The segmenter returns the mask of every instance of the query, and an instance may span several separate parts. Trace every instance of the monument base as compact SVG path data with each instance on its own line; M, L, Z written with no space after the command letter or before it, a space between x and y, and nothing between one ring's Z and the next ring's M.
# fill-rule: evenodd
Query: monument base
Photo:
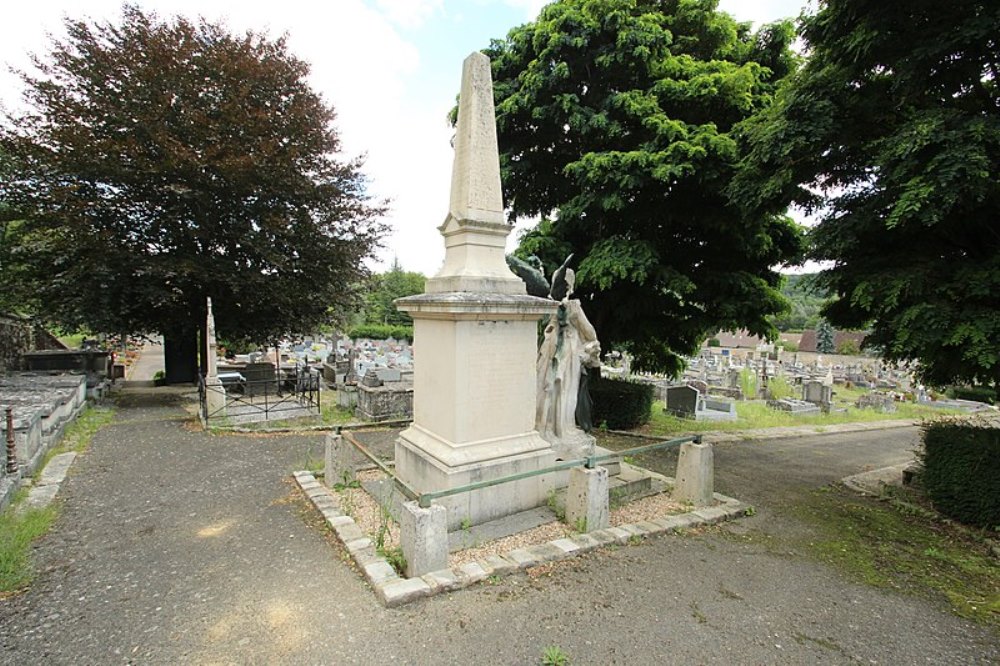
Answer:
M398 477L419 493L449 489L473 483L550 467L555 464L555 455L548 443L534 431L496 440L456 446L443 441L420 427L412 426L400 434L395 447L395 466ZM486 522L544 505L550 493L559 486L560 474L541 475L434 500L447 509L447 524L450 531ZM431 454L431 450L458 455L445 455L450 461L442 460Z

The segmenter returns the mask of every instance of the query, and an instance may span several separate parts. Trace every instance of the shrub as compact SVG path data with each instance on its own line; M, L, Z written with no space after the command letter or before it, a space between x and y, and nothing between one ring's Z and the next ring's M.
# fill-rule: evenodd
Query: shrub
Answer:
M972 400L991 404L995 404L996 400L996 393L994 389L986 386L954 386L948 388L946 393L948 397L956 399Z
M709 347L720 347L721 343L719 339L714 337L708 340L707 345Z
M589 387L593 401L593 424L606 424L608 428L626 430L636 428L648 422L651 417L654 389L652 385L614 378L601 378L596 380L591 379Z
M797 352L799 349L798 345L796 342L789 340L781 340L779 344L784 351L791 353Z
M861 353L860 348L857 342L850 339L846 339L836 346L836 353L842 355L857 355Z
M776 376L768 379L768 390L770 398L776 400L793 397L793 388L785 378L780 376Z
M924 449L922 455L923 470L921 478L930 500L941 513L966 524L989 528L1000 528L1000 429L982 424L969 424L933 422L923 428Z
M413 337L413 328L409 326L378 324L361 324L350 329L346 334L353 339L366 338L376 340L383 340L391 337L397 340L406 339L412 341Z
M740 371L739 378L740 387L744 397L751 400L757 398L757 378L755 373L750 369L745 367Z

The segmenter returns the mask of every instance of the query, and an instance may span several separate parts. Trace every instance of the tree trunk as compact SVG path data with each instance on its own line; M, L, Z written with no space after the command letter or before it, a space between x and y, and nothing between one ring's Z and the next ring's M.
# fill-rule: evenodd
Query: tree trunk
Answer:
M197 382L197 331L193 329L164 333L164 359L166 384L189 384Z

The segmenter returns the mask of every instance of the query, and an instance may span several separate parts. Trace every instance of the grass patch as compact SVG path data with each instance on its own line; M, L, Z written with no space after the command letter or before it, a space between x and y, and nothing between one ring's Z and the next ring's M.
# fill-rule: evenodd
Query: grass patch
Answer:
M55 504L44 508L32 508L17 512L12 507L0 515L0 596L5 596L22 589L30 583L34 573L31 564L31 545L33 541L47 532L56 518L58 512ZM23 493L15 501L15 505L23 501Z
M21 508L29 492L24 488L16 496L11 506L0 515L0 596L8 595L22 589L29 584L33 576L30 554L33 541L46 533L58 515L58 507L53 504L43 508ZM48 452L42 464L42 469L54 455L71 451L80 452L85 451L96 432L110 423L114 417L114 409L87 406L74 422L68 426L59 445Z
M856 496L843 489L826 488L807 495L791 509L793 514L816 529L816 534L804 544L810 553L855 579L873 586L894 589L913 594L925 594L945 600L957 615L986 625L1000 627L1000 565L989 551L989 546L972 532L937 521L924 512L908 510L905 505Z
M764 401L741 401L736 402L737 420L727 422L686 419L664 412L662 402L654 403L650 422L638 431L646 434L665 436L697 432L742 430L809 425L819 428L835 424L892 420L932 418L954 413L950 410L937 409L909 403L897 403L897 412L886 414L870 409L859 409L852 406L853 402L860 393L838 387L834 408L847 408L846 412L834 412L809 416L797 416L769 408Z
M61 453L70 451L83 452L88 446L94 434L112 422L115 414L114 408L108 407L97 407L88 405L76 420L67 427L58 448Z

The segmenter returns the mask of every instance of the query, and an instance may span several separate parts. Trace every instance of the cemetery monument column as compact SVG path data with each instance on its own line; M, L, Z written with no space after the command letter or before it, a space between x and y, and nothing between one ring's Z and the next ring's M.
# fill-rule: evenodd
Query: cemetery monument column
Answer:
M555 453L535 429L537 320L555 310L556 302L527 295L524 282L508 269L503 251L511 228L504 220L490 65L488 57L475 52L464 61L448 216L440 229L447 253L441 270L427 281L424 294L398 299L395 304L414 319L414 422L397 439L395 455L397 475L418 492L429 492L546 467L555 463ZM439 500L448 510L448 525L453 529L467 521L477 524L544 504L554 481L552 475L544 475Z

